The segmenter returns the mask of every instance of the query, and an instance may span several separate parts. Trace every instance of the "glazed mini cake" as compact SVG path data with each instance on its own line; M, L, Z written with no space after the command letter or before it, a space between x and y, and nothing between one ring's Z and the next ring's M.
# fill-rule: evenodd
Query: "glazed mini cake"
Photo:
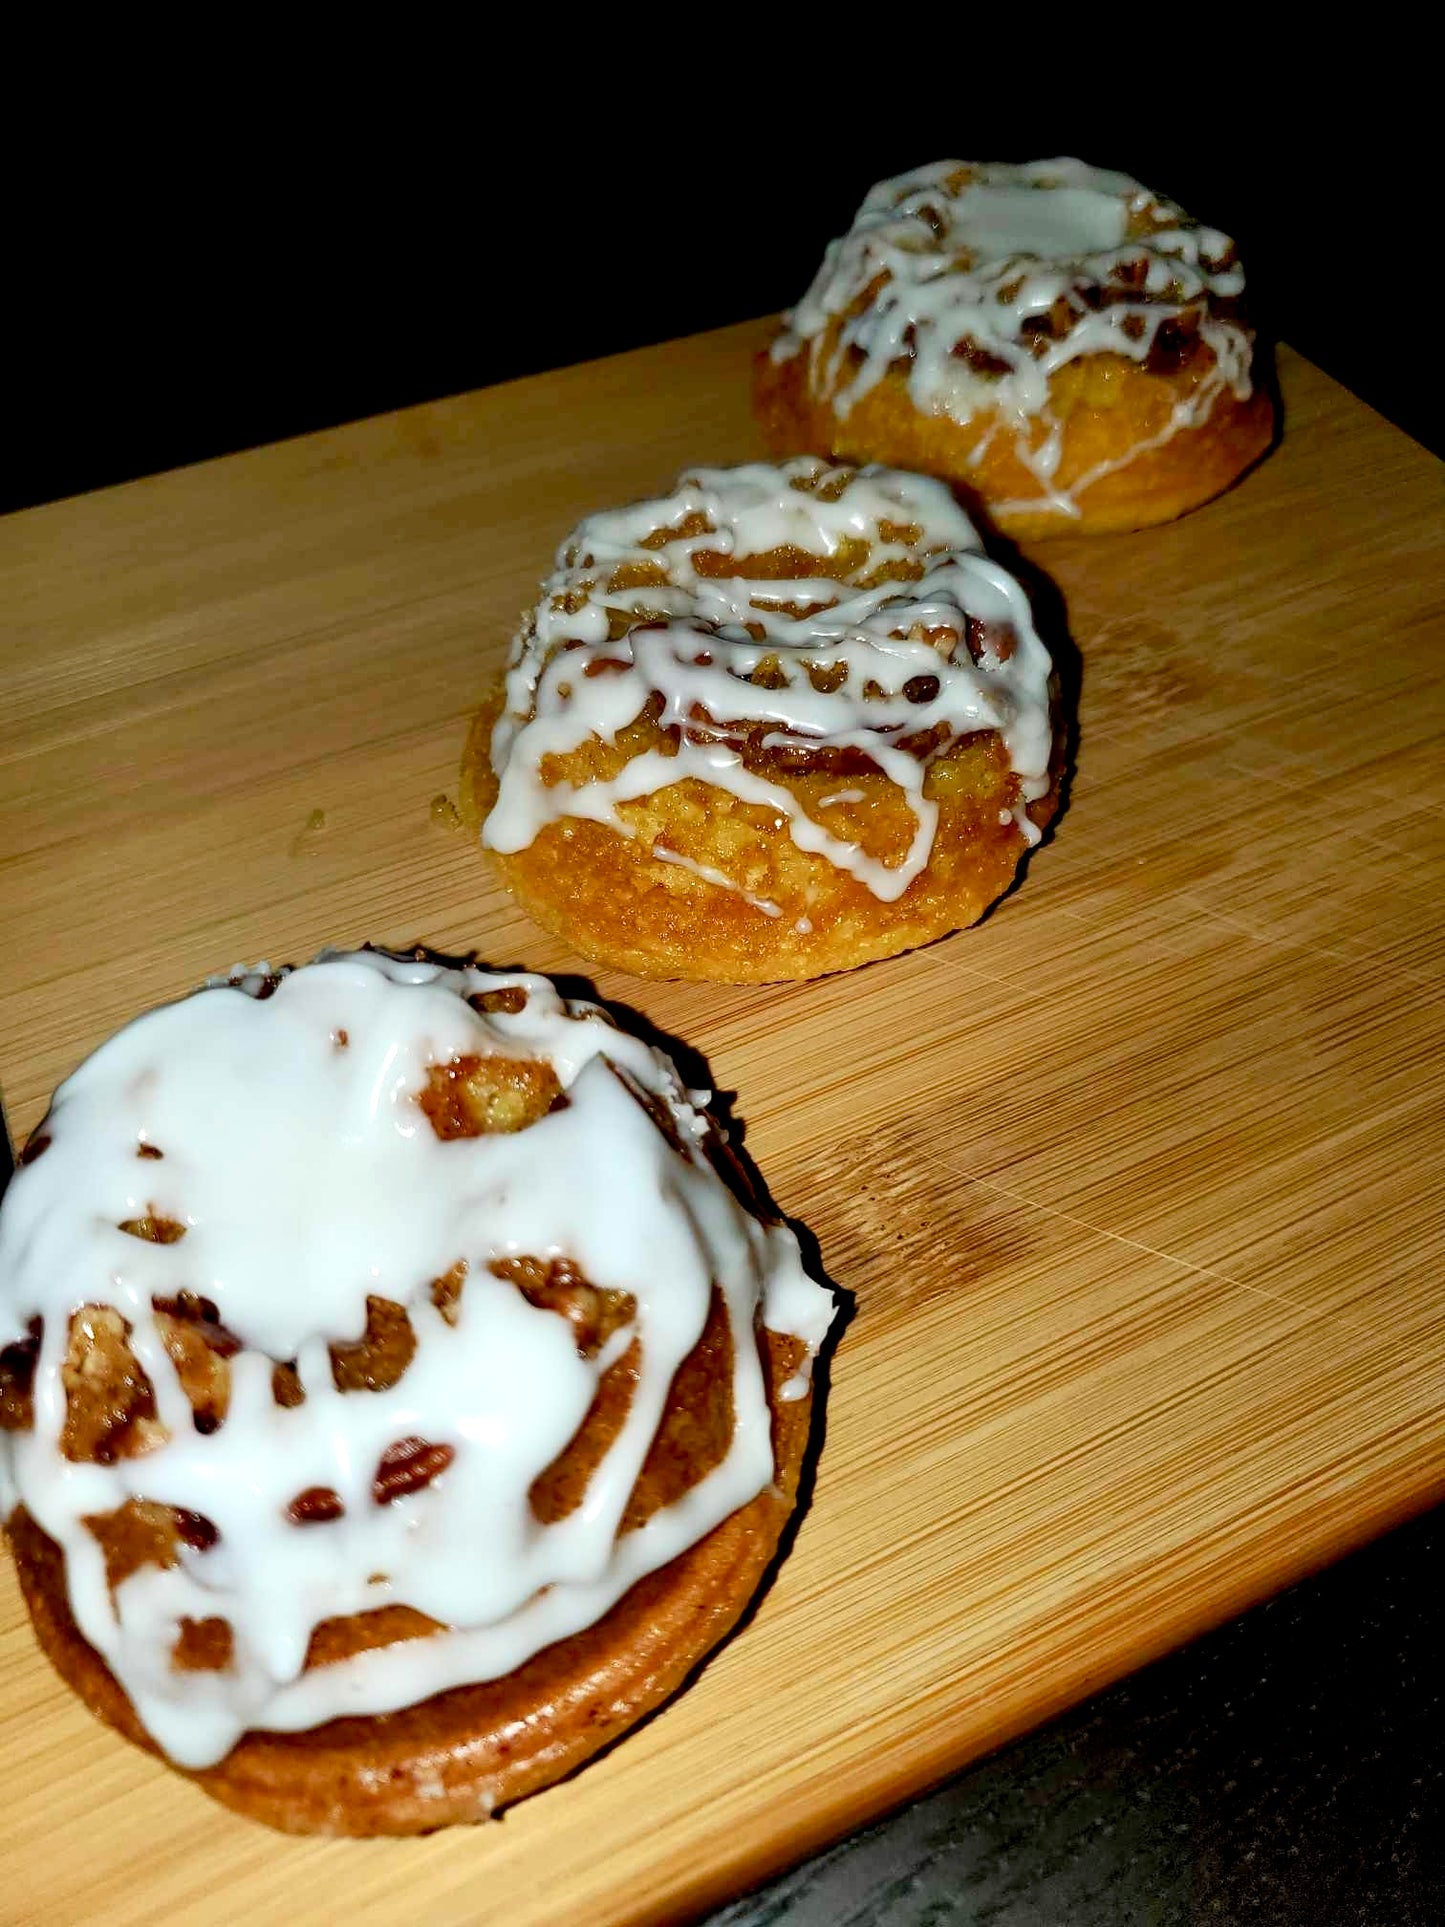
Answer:
M757 366L754 398L765 435L779 453L802 448L849 460L889 462L944 477L1010 534L1027 536L1140 528L1172 519L1218 495L1268 449L1274 411L1256 376L1254 335L1240 308L1245 281L1233 242L1127 176L1060 159L1023 165L938 162L873 187L848 233L832 244L811 286Z
M851 469L804 456L784 464L687 471L669 496L589 517L570 537L514 643L508 670L476 721L462 762L462 808L506 883L537 921L587 957L639 974L741 982L807 978L900 953L976 920L1008 886L1056 807L1058 763L1049 660L1019 581L984 554L974 528L942 483L881 468Z
M242 972L129 1024L60 1086L0 1210L0 1455L9 1532L31 1618L55 1666L97 1713L227 1804L290 1832L409 1833L480 1817L566 1773L673 1691L751 1599L789 1514L808 1431L809 1366L833 1315L830 1295L804 1275L793 1233L754 1214L718 1173L714 1127L664 1055L541 979L364 950L293 970Z

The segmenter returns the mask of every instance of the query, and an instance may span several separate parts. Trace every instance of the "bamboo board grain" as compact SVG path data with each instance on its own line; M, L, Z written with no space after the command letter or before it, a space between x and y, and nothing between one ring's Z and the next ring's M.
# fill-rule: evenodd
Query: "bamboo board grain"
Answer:
M289 1842L233 1818L93 1724L54 1681L31 1643L8 1570L0 1582L0 1910L9 1921L669 1919L722 1897L1442 1494L1445 1489L1445 787L1441 466L1308 365L1284 353L1285 443L1238 491L1178 525L1138 536L1038 544L1083 659L1078 763L1067 813L1021 889L976 931L843 979L773 991L649 985L602 972L598 987L704 1051L780 1204L813 1227L831 1276L857 1299L835 1363L815 1498L757 1616L674 1705L579 1777L488 1826L409 1843ZM15 1132L29 1129L55 1081L121 1021L235 960L304 958L326 941L426 941L546 969L583 968L502 899L467 842L430 820L428 800L453 786L464 719L560 536L583 511L664 486L683 463L755 454L744 388L752 325L460 398L29 513L0 527L6 631L0 729L0 1081Z

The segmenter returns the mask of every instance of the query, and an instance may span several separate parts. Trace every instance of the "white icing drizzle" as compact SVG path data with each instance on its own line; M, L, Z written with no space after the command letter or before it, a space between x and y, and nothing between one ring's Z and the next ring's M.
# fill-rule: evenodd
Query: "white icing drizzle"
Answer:
M650 854L659 859L684 869L717 887L736 892L769 917L776 918L782 915L781 907L769 899L759 897L742 889L724 873L713 866L702 864L654 842Z
M1018 580L983 554L977 532L942 483L880 467L849 469L802 456L783 464L688 472L670 496L590 517L564 544L538 606L514 641L491 752L500 794L481 831L484 844L503 853L527 848L545 824L564 816L593 820L635 837L619 806L691 777L772 811L797 845L857 877L881 901L897 900L928 864L938 808L923 792L928 763L971 732L997 730L1020 782L1014 816L1027 842L1038 840L1026 806L1049 789L1051 663ZM888 865L822 826L787 787L748 768L733 733L746 724L771 726L762 744L857 749L905 793L918 826L904 860ZM921 580L884 580L867 589L828 577L780 580L700 573L701 555L747 558L789 548L824 559L858 538L870 546L859 576L901 563L922 563ZM661 698L660 728L674 730L675 753L641 752L612 777L579 784L543 781L543 762L595 738L612 744L654 698ZM724 888L741 888L724 874L655 843L650 853ZM667 582L611 588L618 571L662 566ZM923 751L899 744L937 729L938 741ZM779 687L763 687L748 678L767 662ZM828 800L856 800L862 792L844 789ZM750 897L770 917L778 906Z
M756 1317L818 1349L832 1317L832 1297L805 1275L793 1233L751 1218L704 1156L709 1126L666 1058L585 1003L564 1003L548 980L367 953L332 953L275 981L263 967L136 1020L93 1055L55 1093L44 1153L17 1173L0 1212L0 1339L43 1319L31 1431L0 1435L5 1511L18 1501L64 1549L71 1607L162 1748L186 1767L215 1762L249 1728L293 1729L416 1703L449 1686L502 1675L551 1642L596 1621L640 1576L665 1564L766 1487L773 1475L768 1401L752 1333ZM619 1538L618 1525L662 1412L673 1374L701 1334L716 1283L734 1329L734 1436L725 1459L676 1503ZM61 1371L71 1313L89 1303L120 1310L170 1437L142 1455L104 1464L70 1462L58 1447L66 1411ZM550 1061L568 1101L519 1133L442 1141L415 1102L431 1066L493 1054ZM244 1349L230 1360L230 1409L217 1430L203 1435L156 1327L151 1303L187 1289L209 1298ZM578 1431L602 1373L637 1339L641 1372L625 1421L574 1512L546 1527L530 1511L529 1486ZM569 1324L488 1271L492 1259L569 1257L592 1283L633 1294L636 1316L590 1360L579 1355ZM216 1544L108 1587L100 1546L82 1520L139 1497L200 1514L219 1530ZM401 1379L385 1391L337 1391L327 1346L362 1336L369 1293L406 1306L417 1348ZM310 1635L322 1619L403 1602L455 1629L302 1672ZM454 1459L426 1488L378 1505L371 1484L382 1454L409 1437L451 1447ZM229 1671L173 1671L170 1656L182 1618L230 1620L235 1652ZM339 1494L343 1517L300 1527L285 1517L291 1500L311 1486ZM176 1243L152 1244L119 1231L120 1222L149 1212L185 1225ZM464 1258L469 1266L452 1325L432 1303L429 1284ZM295 1359L306 1398L289 1410L274 1401L271 1361ZM526 993L522 1009L483 1014L467 998L511 987ZM683 1150L672 1145L633 1090L666 1107Z
M908 394L918 410L965 424L984 413L998 418L971 458L979 462L994 433L1012 434L1015 454L1039 484L1040 497L997 505L999 512L1043 509L1075 517L1083 489L1207 417L1226 387L1241 401L1251 394L1252 333L1224 307L1244 291L1232 242L1125 175L1063 158L1024 164L938 162L874 186L847 234L829 245L819 272L771 348L775 363L807 351L810 389L844 418L890 367L905 366ZM1163 324L1186 317L1215 357L1203 380L1174 409L1164 429L1073 480L1067 491L1055 486L1064 433L1049 404L1049 378L1068 361L1102 352L1147 362ZM830 323L845 316L831 353L826 348Z

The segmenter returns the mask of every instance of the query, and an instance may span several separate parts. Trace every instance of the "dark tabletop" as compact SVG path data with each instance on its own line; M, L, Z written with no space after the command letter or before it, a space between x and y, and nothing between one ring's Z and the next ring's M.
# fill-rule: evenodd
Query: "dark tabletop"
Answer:
M1438 1927L1445 1915L1445 1521L1438 1511L1120 1685L758 1893L712 1916L709 1927L1068 1927L1254 1927Z

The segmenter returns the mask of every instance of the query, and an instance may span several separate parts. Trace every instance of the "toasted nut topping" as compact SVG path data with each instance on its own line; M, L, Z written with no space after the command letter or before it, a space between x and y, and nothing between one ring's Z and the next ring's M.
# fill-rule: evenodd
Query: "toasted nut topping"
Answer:
M105 1305L87 1305L72 1314L61 1378L66 1397L66 1418L60 1440L62 1454L73 1462L114 1463L117 1459L136 1457L164 1442L168 1432L157 1420L153 1387L130 1347L130 1325L117 1310Z
M210 1550L219 1540L221 1534L212 1521L200 1514L183 1508L173 1508L177 1535L189 1546L198 1551Z
M288 1409L298 1407L305 1402L305 1394L294 1361L275 1364L272 1374L272 1397L277 1406Z
M331 1488L317 1486L305 1489L294 1498L287 1509L287 1518L295 1525L308 1525L331 1522L344 1516L344 1505L339 1495Z
M158 1215L152 1210L142 1217L121 1221L118 1226L121 1231L140 1240L158 1244L168 1245L178 1242L186 1235L187 1227L179 1222Z
M443 1443L432 1443L413 1437L398 1441L388 1448L380 1460L372 1487L375 1504L382 1505L423 1489L448 1468L455 1456L454 1447Z
M459 1315L460 1298L468 1268L468 1262L463 1258L430 1285L431 1302L448 1324L455 1325Z
M339 1391L386 1391L399 1382L415 1354L416 1340L409 1318L403 1306L372 1294L367 1299L367 1325L362 1338L352 1345L335 1344L329 1347L333 1381Z
M489 1267L493 1274L514 1284L531 1305L539 1309L557 1312L569 1321L579 1355L589 1359L596 1356L614 1333L631 1323L636 1315L636 1302L631 1294L594 1286L568 1260L542 1260L531 1256L495 1260Z
M503 1013L516 1014L525 1008L528 1000L526 990L521 986L508 986L498 990L471 994L466 1000L472 1008L483 1014Z

